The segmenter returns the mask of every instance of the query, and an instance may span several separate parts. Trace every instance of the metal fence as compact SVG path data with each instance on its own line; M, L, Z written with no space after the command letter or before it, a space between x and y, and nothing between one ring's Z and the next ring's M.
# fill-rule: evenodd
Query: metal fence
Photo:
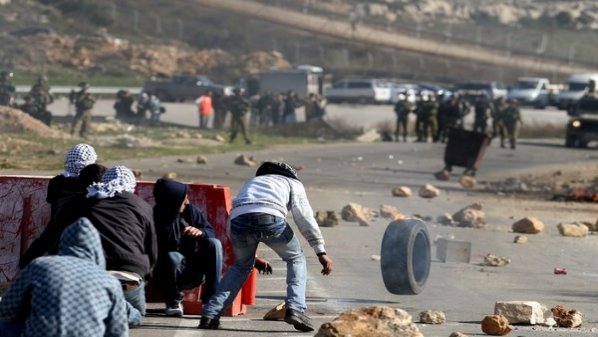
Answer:
M322 6L323 3L346 3L340 0L252 0L260 3L305 13L311 13L357 25L366 25L417 37L441 41L467 44L474 49L483 47L514 58L519 55L532 56L539 59L558 61L564 64L581 64L598 67L598 58L594 57L594 48L598 48L598 34L593 34L569 31L550 32L501 26L478 26L449 24L438 21L421 22L402 20L392 21L379 17L356 15L354 11L347 12L335 11L333 6ZM505 67L491 67L469 61L448 60L442 57L405 51L374 49L347 41L324 40L314 43L311 36L289 38L275 29L261 31L259 36L248 35L247 47L257 50L279 50L292 64L312 64L319 65L341 76L348 74L363 75L385 75L421 81L452 82L459 79L463 73L462 69L468 69L479 79L494 79L507 82L521 75L528 75L525 70L516 70ZM160 15L156 12L139 10L125 7L118 2L104 2L112 23L109 29L140 37L149 36L166 40L177 39L200 45L208 34L202 34L205 24L200 25L193 13L197 8L189 7L198 4L190 3L168 6L174 15ZM561 81L563 75L556 72L545 74L534 74L548 77L555 81ZM243 29L243 27L227 27L223 29ZM215 25L224 26L222 22L214 21ZM204 43L211 46L210 41Z

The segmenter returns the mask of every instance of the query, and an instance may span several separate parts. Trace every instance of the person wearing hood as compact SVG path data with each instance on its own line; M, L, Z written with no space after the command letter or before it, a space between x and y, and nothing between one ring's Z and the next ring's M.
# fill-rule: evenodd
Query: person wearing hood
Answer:
M247 180L233 201L233 206L229 219L229 233L236 262L224 276L214 294L204 306L199 327L203 329L218 329L220 325L219 319L224 309L231 304L250 273L254 264L256 251L259 243L263 242L277 253L287 263L287 282L286 307L284 321L298 330L306 332L315 330L312 323L304 313L306 309L306 302L305 298L307 279L306 259L299 240L286 220L289 210L299 230L316 254L322 267L321 273L326 276L333 271L333 262L326 254L325 243L315 218L304 188L295 170L287 164L279 162L264 162L258 169L255 177Z
M87 192L85 187L89 186L94 183L101 181L102 176L106 170L106 166L94 163L84 167L76 178L63 178L66 179L76 179L79 187L69 191L64 191L54 204L56 210L43 232L37 239L35 239L19 260L19 268L22 269L34 259L46 254L54 255L57 253L60 237L65 227L75 221L79 218L78 211L84 206L83 202Z
M140 197L134 194L136 185L136 179L132 171L124 166L113 166L105 172L100 183L95 183L88 187L87 199L82 216L89 218L99 232L106 259L107 270L121 281L127 303L127 310L130 326L137 326L141 324L146 311L145 290L145 280L151 273L157 261L157 242L151 206Z
M0 302L0 337L11 336L61 337L74 336L103 337L124 337L129 335L124 296L119 282L105 270L105 260L98 232L87 218L81 218L66 228L61 237L58 255L37 258L21 271Z
M159 253L157 270L154 274L154 279L160 284L165 298L166 306L165 315L170 316L182 316L183 312L182 302L183 296L182 290L189 289L202 285L201 299L203 303L211 297L221 278L223 256L221 243L216 237L213 227L207 219L200 208L190 203L187 193L189 188L186 184L173 180L161 178L157 180L154 186L153 193L156 204L153 209L155 227L158 238L158 249Z

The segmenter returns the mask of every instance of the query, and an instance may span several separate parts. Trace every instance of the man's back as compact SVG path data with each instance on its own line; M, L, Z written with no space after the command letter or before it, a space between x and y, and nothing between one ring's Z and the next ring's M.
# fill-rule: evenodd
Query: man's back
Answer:
M120 270L137 273L141 277L148 275L156 261L157 255L157 245L153 221L152 208L138 196L128 192L121 192L110 198L100 199L88 198L88 206L85 214L100 233L106 258L107 270Z

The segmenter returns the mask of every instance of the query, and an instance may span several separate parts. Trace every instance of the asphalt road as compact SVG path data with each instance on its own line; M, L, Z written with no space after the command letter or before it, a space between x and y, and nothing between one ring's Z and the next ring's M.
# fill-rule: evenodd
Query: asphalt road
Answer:
M340 119L345 120L348 124L368 129L377 127L381 123L390 123L394 125L395 116L392 105L364 105L342 104L330 104L327 109L327 115L329 119ZM198 124L197 107L191 102L185 102L183 103L164 103L168 113L162 115L162 121L183 125L190 125L194 126ZM565 125L568 118L565 111L550 108L542 110L522 108L522 117L525 125L543 125L547 124L558 125ZM115 112L112 106L114 102L110 100L99 100L92 113L98 116L114 116ZM56 116L64 116L69 113L68 102L66 98L62 97L49 106L49 110ZM298 120L304 120L303 110L298 108ZM473 112L466 117L466 123L473 123Z
M406 214L428 216L433 219L445 213L453 213L473 202L483 202L489 226L487 230L444 227L427 223L432 238L445 237L469 241L473 243L471 263L442 263L435 259L435 245L433 250L432 270L424 291L416 296L401 296L390 294L383 286L379 263L371 259L371 255L379 255L381 242L388 220L378 219L368 227L342 221L338 227L322 229L330 256L334 259L336 268L332 275L324 277L319 274L319 267L314 252L303 242L308 259L308 312L317 324L329 321L345 309L371 305L387 305L404 309L416 317L422 310L435 309L446 312L448 323L439 326L417 324L426 336L447 336L454 330L473 336L482 334L478 323L485 315L493 312L494 303L499 300L536 300L550 307L559 304L584 312L584 327L576 330L520 327L513 334L519 336L591 336L598 330L598 312L595 285L598 280L597 264L594 255L598 235L580 239L560 237L556 229L557 223L575 221L595 221L598 208L596 204L571 204L543 201L524 201L479 190L464 190L456 181L460 170L447 182L436 182L431 174L443 167L442 157L444 150L441 144L396 143L349 144L300 146L248 153L258 160L283 160L302 167L300 175L304 182L314 210L334 210L338 212L350 201L376 209L382 204L394 205ZM257 302L246 315L222 319L223 329L218 331L197 331L198 317L165 318L159 312L163 304L152 305L158 311L147 318L148 325L133 331L131 336L305 336L282 322L266 322L260 318L284 298L284 264L267 248L262 246L260 254L274 262L274 275L259 276ZM595 171L598 167L598 154L595 149L583 150L565 149L559 141L523 141L516 151L498 148L494 143L488 150L477 174L480 181L582 166ZM129 160L125 165L142 169L149 180L171 171L177 172L179 179L228 185L234 193L245 179L253 175L256 169L232 164L237 153L209 155L207 165L196 165L192 159L180 164L175 156L158 160ZM526 216L537 216L548 226L544 233L530 237L530 242L524 245L512 244L514 234L509 232L511 223ZM442 190L441 196L431 201L417 197L391 198L390 190L397 185L404 185L416 190L425 183L433 183ZM481 267L482 258L488 253L510 257L513 262L506 268ZM553 267L565 267L570 270L567 276L552 275Z
M594 336L598 330L598 313L596 284L598 280L598 266L594 256L598 235L580 239L560 237L555 227L559 222L596 221L598 205L522 200L477 189L465 190L456 182L461 169L456 169L450 182L434 181L433 173L443 168L443 144L401 143L342 144L300 145L246 153L258 160L282 160L301 167L300 175L315 210L334 210L338 213L350 201L376 209L382 204L394 205L407 215L416 214L433 219L446 213L453 213L473 202L483 203L489 228L485 230L446 227L427 222L432 239L444 237L472 242L472 263L441 263L435 257L435 246L432 247L432 266L430 276L423 292L413 296L391 295L383 285L379 263L371 259L371 255L380 255L381 240L389 220L378 219L366 228L343 220L338 227L322 228L329 254L336 264L331 276L323 277L315 255L303 240L303 246L308 258L308 313L317 325L331 320L344 310L368 305L387 305L407 310L417 319L419 312L429 309L443 310L447 316L447 323L438 326L417 324L425 336L449 336L452 331L460 331L471 336L482 335L478 321L493 312L494 302L501 300L531 300L541 302L549 308L557 304L584 312L584 326L580 329L551 329L543 327L517 327L512 336ZM266 322L260 318L284 298L285 266L267 247L261 247L259 253L273 262L274 275L259 276L256 305L251 307L246 315L223 318L221 330L205 331L196 329L200 317L166 318L161 314L161 303L150 304L151 311L144 326L131 332L131 336L306 336L283 322ZM566 169L573 166L598 171L598 154L594 148L584 150L563 148L561 141L521 140L517 150L499 149L494 142L487 151L478 172L479 181ZM146 179L151 180L173 170L181 180L228 185L235 194L245 179L254 175L256 169L232 164L238 153L208 154L208 164L195 164L194 158L167 157L158 159L132 159L118 163L142 170ZM367 122L392 117L391 106L330 106L329 113ZM547 228L542 234L530 236L530 242L524 245L512 244L514 234L508 231L513 221L526 216L536 216L545 222ZM391 189L400 184L416 190L425 183L432 183L442 190L440 197L430 200L417 197L397 198L391 196ZM193 125L197 114L191 104L173 104L163 117ZM510 266L499 268L481 266L482 258L488 253L509 257L513 260ZM563 111L526 111L523 116L540 116L544 120L559 120ZM97 110L109 115L111 102L101 100ZM570 273L565 276L553 275L553 267L566 267Z

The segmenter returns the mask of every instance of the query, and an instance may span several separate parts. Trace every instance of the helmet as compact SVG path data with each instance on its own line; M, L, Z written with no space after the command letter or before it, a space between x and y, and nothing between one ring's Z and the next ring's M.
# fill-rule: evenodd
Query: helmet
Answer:
M1 73L0 71L0 77L4 79L7 79L13 77L13 73L11 72L6 71L2 71Z

